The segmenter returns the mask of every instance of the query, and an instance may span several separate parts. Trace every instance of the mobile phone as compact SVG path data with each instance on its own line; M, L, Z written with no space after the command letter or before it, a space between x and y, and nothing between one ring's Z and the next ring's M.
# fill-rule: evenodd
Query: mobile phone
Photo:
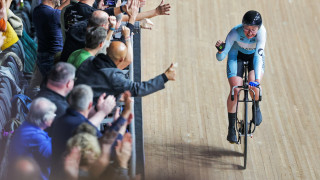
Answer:
M117 0L104 0L104 4L105 6L114 7L116 6Z

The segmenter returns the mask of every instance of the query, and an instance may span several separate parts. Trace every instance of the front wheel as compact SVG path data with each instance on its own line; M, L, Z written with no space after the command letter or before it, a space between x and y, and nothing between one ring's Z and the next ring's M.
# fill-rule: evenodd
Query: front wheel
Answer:
M246 169L247 159L247 146L248 130L248 124L246 123L244 123L244 134L243 139L244 137L243 149L244 153L243 151L244 161L244 169Z
M249 103L245 102L245 108L243 125L244 129L243 127L244 131L243 133L244 137L243 135L244 139L243 148L244 154L243 152L244 160L244 169L246 169L247 159L247 146L248 130L248 122L247 124L248 120L248 104Z

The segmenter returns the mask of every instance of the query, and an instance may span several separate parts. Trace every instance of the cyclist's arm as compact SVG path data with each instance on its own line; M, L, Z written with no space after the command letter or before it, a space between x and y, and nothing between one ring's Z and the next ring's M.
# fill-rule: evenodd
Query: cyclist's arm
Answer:
M263 72L263 65L264 51L266 40L266 30L264 26L262 25L257 35L257 39L256 52L255 51L253 62L255 74L255 80L258 81L259 81L261 77L261 73Z
M225 43L225 47L224 49L221 53L217 52L216 57L218 61L222 61L227 55L237 38L238 34L236 30L234 29L232 29L227 36L226 40L225 41L226 45Z

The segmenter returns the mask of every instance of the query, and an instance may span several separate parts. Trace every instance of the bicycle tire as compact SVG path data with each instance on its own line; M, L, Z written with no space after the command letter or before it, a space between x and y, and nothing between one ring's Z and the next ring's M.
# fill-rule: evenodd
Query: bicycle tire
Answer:
M248 122L247 124L248 120L248 102L245 102L245 106L244 111L245 109L244 116L245 116L244 119L244 144L243 142L244 150L244 155L243 153L244 159L244 169L246 169L247 161L247 146L248 130Z

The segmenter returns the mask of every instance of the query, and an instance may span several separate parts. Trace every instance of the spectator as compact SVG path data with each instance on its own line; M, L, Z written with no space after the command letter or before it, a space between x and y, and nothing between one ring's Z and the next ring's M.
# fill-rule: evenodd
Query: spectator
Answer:
M67 147L69 153L74 147L78 147L80 149L81 157L79 163L79 173L80 179L89 179L94 177L95 179L100 176L104 169L108 166L111 149L112 144L114 143L117 136L117 134L115 131L106 133L103 138L106 140L101 144L101 148L98 140L95 134L95 129L87 123L82 123L77 129L78 132L72 137L68 140Z
M85 26L86 21L96 9L92 7L94 0L83 0L70 7L65 11L64 21L69 23L65 23L65 29L67 30L66 35L66 39L61 56L61 61L67 61L70 54L74 51L79 49L84 48L85 44L84 43ZM142 13L138 13L140 5L145 4L145 0L131 0L125 5L118 7L112 8L105 10L109 15L116 15L126 12L129 15L123 15L123 21L128 21L127 27L130 28L131 32L133 31L134 27L134 22L137 20L141 20L145 18L149 18L160 15L169 15L167 11L170 11L170 5L162 2L156 9ZM111 30L111 35L115 29L114 25L111 29L110 27L108 34ZM100 8L104 7L103 6L103 0L100 0ZM108 48L108 42L104 45ZM105 51L105 47L101 49ZM98 52L101 53L106 53L104 52Z
M59 0L43 0L41 4L36 7L33 12L33 21L35 28L36 34L38 41L38 53L36 62L41 75L37 71L34 76L40 77L38 78L47 76L47 74L51 69L53 67L55 55L62 51L63 46L62 41L62 35L60 26L60 21L61 9L71 2L68 0L61 5ZM59 7L56 9L54 8Z
M173 64L162 74L148 81L142 82L134 82L126 78L126 74L121 70L127 66L127 65L124 59L127 53L127 48L122 42L118 41L111 42L111 44L107 51L108 51L107 55L99 55L91 61L87 61L82 64L79 68L77 72L77 78L76 84L86 84L92 87L94 94L95 101L100 93L106 92L107 94L114 95L118 97L122 93L127 90L131 92L132 96L144 96L160 90L164 88L164 84L169 80L175 80L175 69L173 68Z
M15 162L16 159L21 156L25 156L33 158L39 165L41 170L41 175L42 179L48 179L50 171L51 158L52 152L51 139L44 130L48 127L50 127L53 121L55 116L56 106L52 102L45 98L37 98L32 102L29 113L26 120L15 132L12 139L9 149L9 162Z
M67 151L71 151L73 147L79 147L80 149L81 157L79 167L79 175L84 177L88 177L89 175L89 170L93 163L100 157L101 153L100 145L96 136L96 129L87 123L81 123L83 124L79 125L74 136L71 137L67 142ZM108 157L110 154L109 152Z
M77 22L86 20L90 18L93 12L97 10L97 8L93 6L95 2L95 0L79 0L79 2L69 6L70 7L66 8L62 22L66 22L65 25L65 29L67 32L69 28ZM136 6L136 8L140 8L140 2L142 2L142 4L146 4L144 0L133 0L129 3L125 5L117 7L111 8L107 7L109 6L104 6L104 0L99 0L98 10L99 9L104 11L110 16L114 16L124 12L129 13L133 6ZM129 17L126 17L127 21L129 20Z
M105 131L104 135L100 138L101 152L96 148L100 148L97 144L97 139L93 139L95 133L95 129L87 123L84 123L79 126L77 130L76 135L69 139L68 144L68 152L67 158L65 162L64 168L69 178L67 179L78 179L78 175L82 179L97 179L106 169L107 166L109 174L103 174L100 178L106 179L107 176L109 180L110 179L116 179L116 177L120 177L128 180L128 162L130 158L131 154L131 137L129 133L125 134L127 126L131 121L132 117L131 101L131 96L129 92L124 93L125 106L121 116L123 119L127 119L126 123L113 123L109 130ZM111 152L111 148L114 143L115 145L115 139L117 136L118 132L124 136L122 143L118 139L118 144L115 148L115 156L117 156L118 163L113 163L113 166L109 168L109 161ZM70 164L74 167L68 167L67 164L71 165ZM115 118L117 121L122 118ZM75 160L71 162L70 158Z
M57 113L56 119L62 116L66 111L69 105L66 99L66 97L73 88L74 84L75 74L75 69L71 64L63 62L59 62L61 63L56 64L53 68L48 76L48 80L45 87L41 88L40 92L38 93L37 97L44 97L52 101L57 107L57 108L56 115Z
M93 7L95 0L80 0L79 2L72 5L67 8L66 9L64 15L65 29L67 32L69 28L76 23L81 21L88 20L91 16L93 12L97 10L97 9ZM104 9L104 10L108 15L112 16L114 15L114 11L113 8L109 8L111 9Z
M70 142L68 153L64 161L64 169L66 173L66 180L89 179L129 179L128 172L128 163L130 159L132 151L132 139L130 133L126 133L122 141L118 140L117 142L118 144L116 147L116 154L119 166L118 168L112 168L111 170L112 172L108 174L104 174L100 176L101 171L94 171L95 168L102 169L106 167L109 163L108 158L109 160L111 146L114 142L117 135L117 133L113 131L114 132L107 132L104 134L103 141L101 141L101 154L97 161L90 166L92 167L87 167L88 171L81 170L81 164L84 158L82 153L86 153L80 147L87 148L83 141L77 146L72 146ZM100 165L101 160L106 160L107 164L105 165ZM69 140L68 145L70 141L74 141L74 137ZM75 137L79 140L79 137Z
M106 35L107 37L107 31L105 28L101 27L91 27L87 29L86 38L86 46L85 48L74 51L69 57L67 62L73 64L77 69L81 64L83 62L90 57L95 56L98 51L104 46Z
M115 19L113 16L109 17L109 16L106 12L98 10L98 11L93 12L91 17L87 20L81 21L76 23L72 26L71 26L66 34L66 38L65 42L61 56L60 61L67 61L71 53L72 53L76 50L83 48L85 48L85 35L88 27L98 27L100 26L103 27L107 30L108 30L108 34L106 38L105 46L109 47L111 37L113 32L113 30L109 30L109 25L111 25L110 29L114 29L115 25Z
M59 173L61 169L62 165L62 161L63 153L66 149L66 144L68 139L72 136L72 133L81 123L86 122L96 128L99 126L104 117L109 114L115 105L115 100L113 96L108 96L107 99L105 94L101 95L97 104L95 109L93 107L92 99L93 95L92 89L86 85L77 85L71 92L69 96L69 102L70 106L64 115L57 119L53 126L52 137L53 157L51 178L56 179L63 179ZM94 109L98 110L93 116L88 119L89 112ZM97 137L101 137L103 135L97 129Z

